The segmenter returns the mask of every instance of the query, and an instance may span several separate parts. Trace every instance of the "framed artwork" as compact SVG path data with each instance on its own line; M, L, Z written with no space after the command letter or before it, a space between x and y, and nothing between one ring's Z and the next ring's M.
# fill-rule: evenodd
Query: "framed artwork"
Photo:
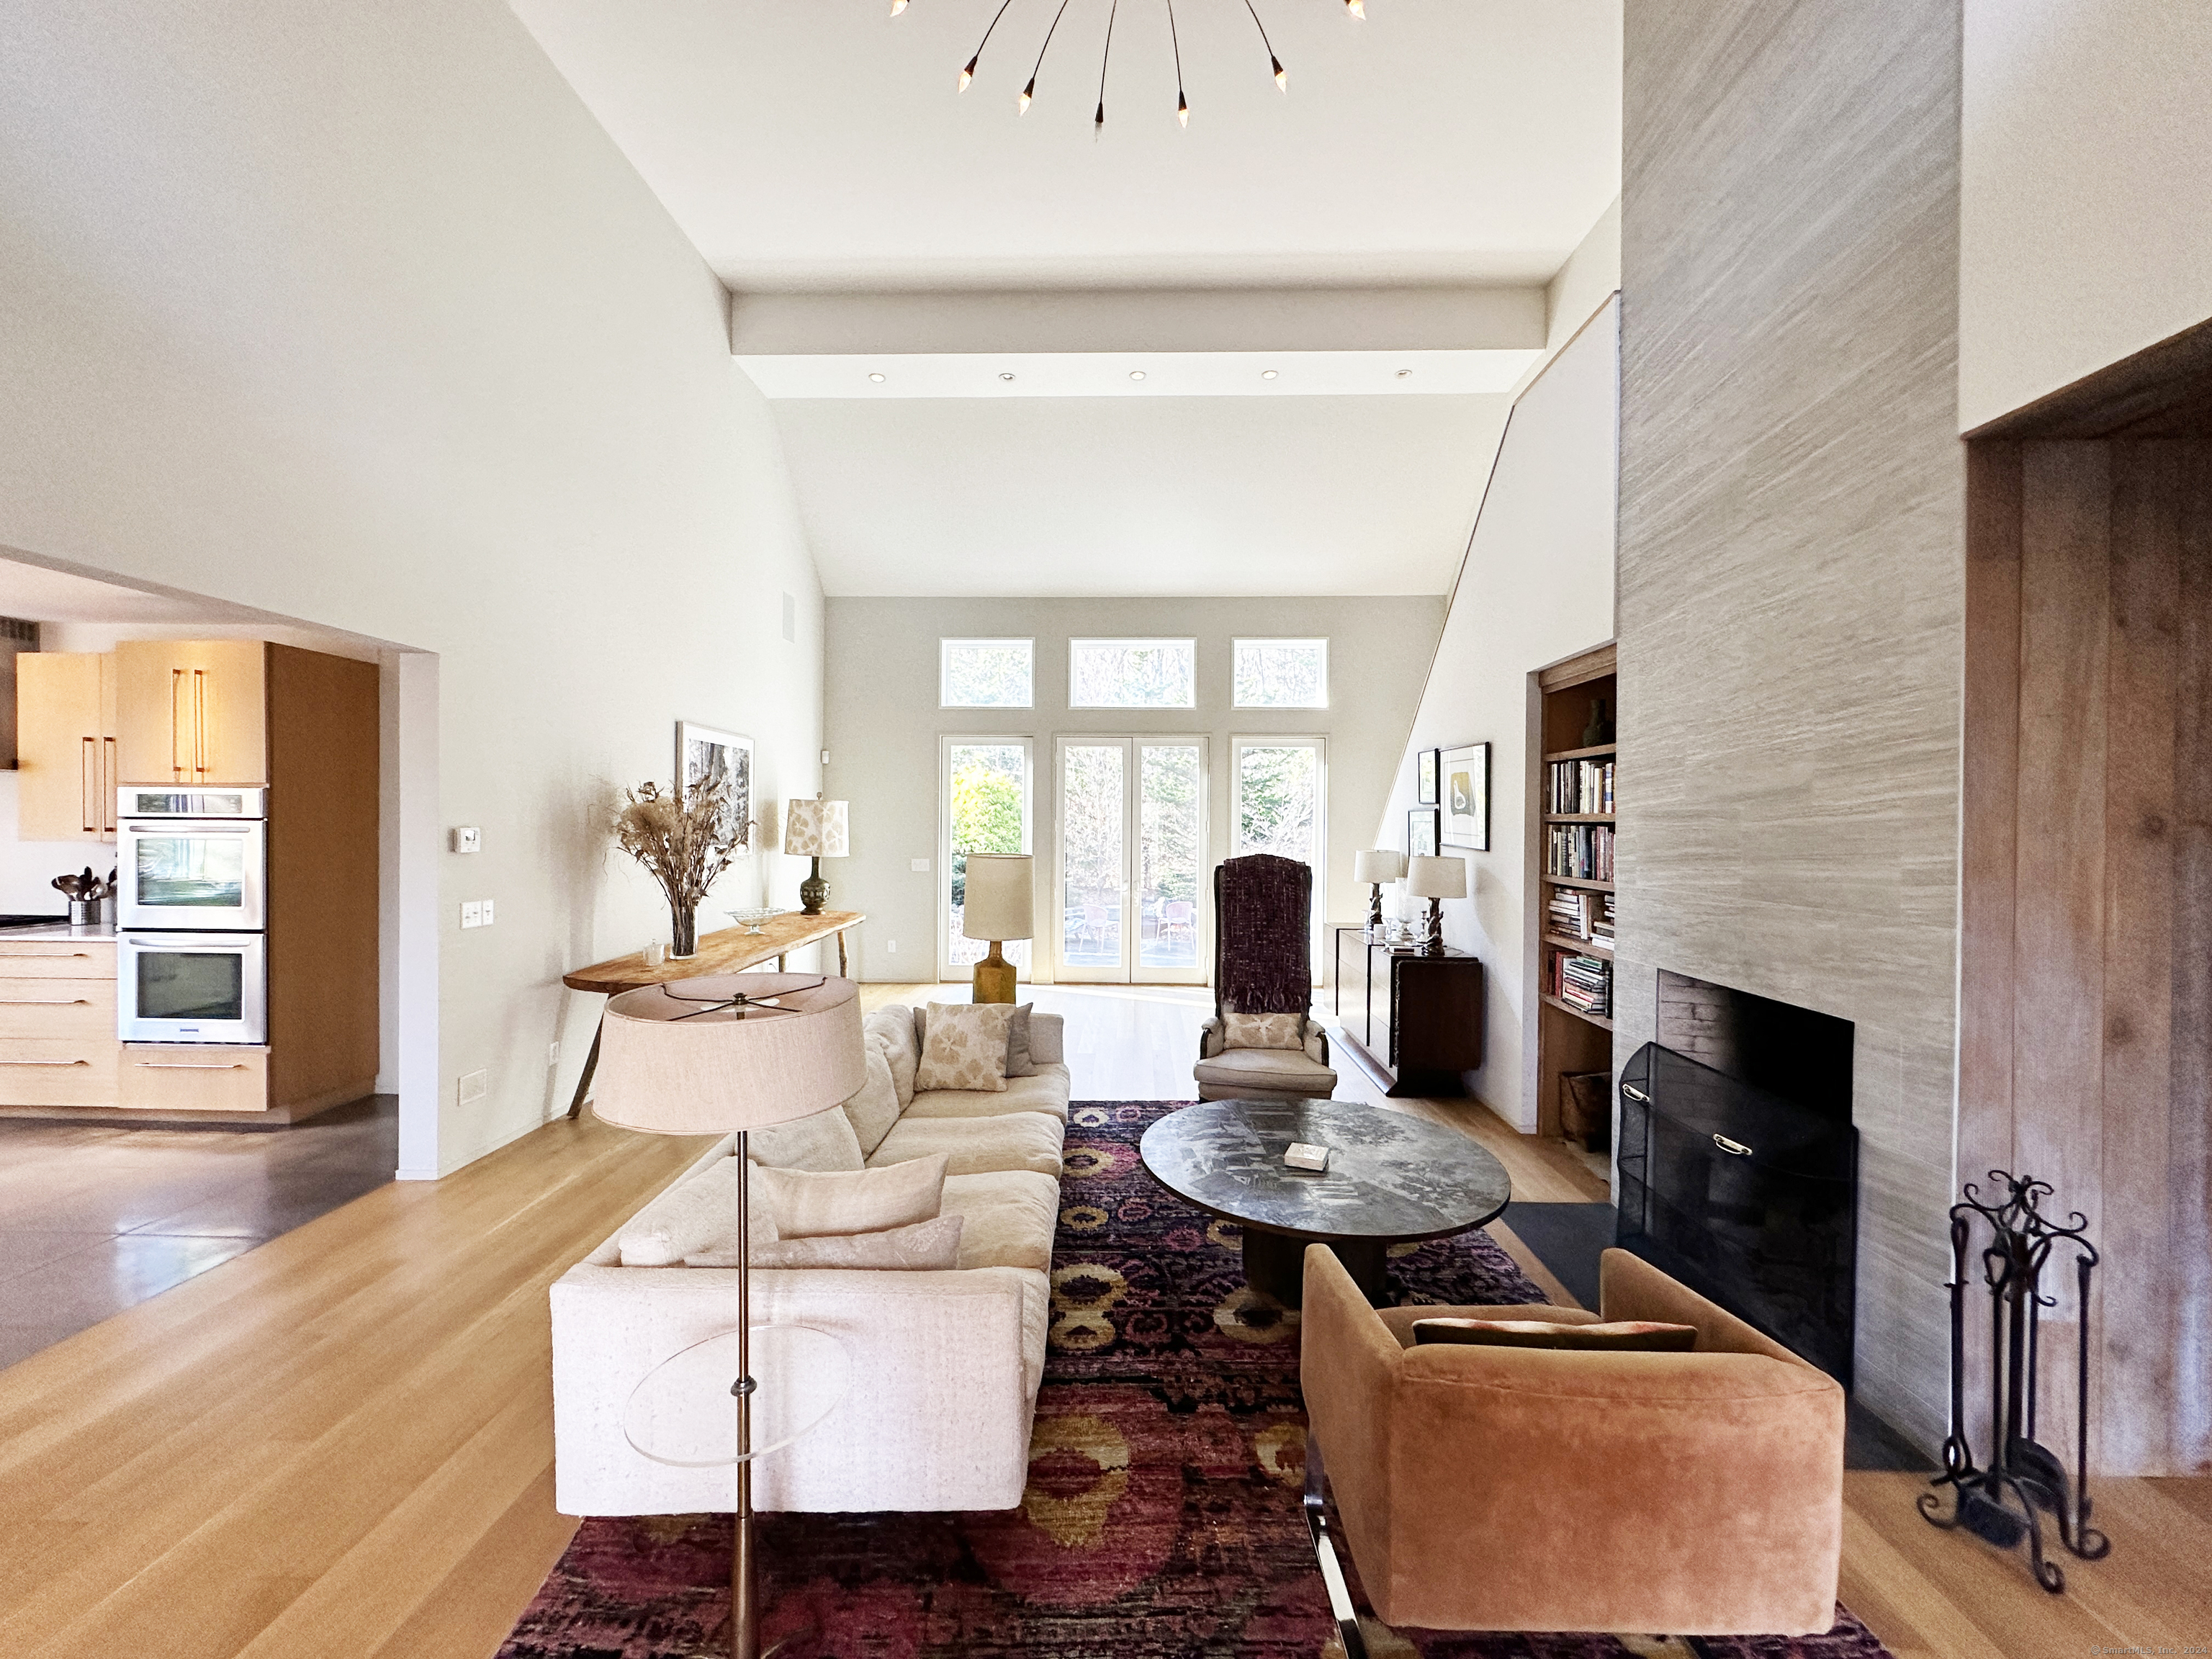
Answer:
M1425 805L1437 805L1439 801L1440 750L1430 748L1418 752L1418 803Z
M1409 855L1436 855L1439 849L1439 808L1432 805L1410 809L1407 814L1407 850Z
M1443 830L1442 844L1486 851L1489 849L1490 744L1482 742L1443 751L1441 757Z
M731 810L739 827L739 845L751 846L753 808L751 785L752 740L748 737L680 720L677 724L676 778L679 799L698 782L727 781L731 786Z

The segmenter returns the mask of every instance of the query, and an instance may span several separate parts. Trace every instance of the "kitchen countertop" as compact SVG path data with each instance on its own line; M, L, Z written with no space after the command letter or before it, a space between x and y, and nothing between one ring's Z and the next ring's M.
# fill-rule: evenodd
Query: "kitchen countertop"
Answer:
M0 927L0 939L37 939L65 940L72 939L114 940L116 929L112 922L73 926L64 921L23 925Z

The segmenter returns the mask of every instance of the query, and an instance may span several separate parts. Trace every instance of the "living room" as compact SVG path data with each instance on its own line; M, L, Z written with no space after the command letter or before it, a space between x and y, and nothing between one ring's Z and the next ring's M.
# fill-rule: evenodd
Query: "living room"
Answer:
M2021 1654L2204 1644L2212 1524L2202 771L2208 280L2206 21L2154 0L1756 4L1662 0L721 4L525 0L185 10L0 5L0 550L12 565L353 646L378 668L376 1081L397 1176L0 1368L0 1649L30 1655L784 1653ZM670 1099L737 1109L750 1036L693 1090L639 1089L668 1054L612 1005L685 979L684 920L612 827L626 789L682 786L679 721L744 744L742 840L690 920L718 964L779 974L795 1021L719 1012L679 1031L841 1030L832 1063L758 1088L854 1143L758 1158L771 1231L814 1180L940 1174L915 1214L821 1238L923 1229L952 1268L791 1266L833 1243L716 1234L696 1266L623 1266L625 1232L697 1180L756 1203L723 1119L641 1134ZM1848 1225L1784 1232L1829 1251L1820 1322L1681 1261L1656 1156L1686 1078L1808 1115L1849 1158ZM1620 1413L1616 1480L1486 1422L1391 1430L1449 1453L1372 1485L1373 1376L1765 1376L1797 1402L1759 1452ZM2053 1253L2014 1358L1952 1209L1992 1169L2048 1182L2043 1222L2081 1213L2094 1274ZM1263 1160L1271 1203L1317 1203L1335 1178L1438 1213L1327 1231L1220 1196L1206 1160L1300 1101L1339 1175ZM653 1439L657 1424L728 1429L738 1288L773 1329L831 1328L836 1355L758 1347L759 1468ZM1530 1352L1459 1339L1544 1304L1553 1338L1595 1316L1696 1329L1691 1353ZM1695 1204L1721 1237L1778 1224L1713 1118ZM282 1128L151 1124L96 1131L186 1156ZM1032 1073L971 975L1005 951ZM973 1026L984 1087L914 1083ZM0 1327L41 1323L24 1262L0 1258ZM846 1325L807 1297L855 1279L889 1315ZM1362 1164L1370 1133L1425 1149Z

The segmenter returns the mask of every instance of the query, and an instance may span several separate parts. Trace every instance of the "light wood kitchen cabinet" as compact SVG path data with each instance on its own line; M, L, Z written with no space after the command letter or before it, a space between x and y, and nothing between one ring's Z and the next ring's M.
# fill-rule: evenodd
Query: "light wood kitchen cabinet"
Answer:
M259 641L149 641L122 642L116 650L119 781L125 784L265 785L269 782L266 732L266 646Z
M119 1063L118 1103L125 1109L151 1111L245 1113L266 1111L268 1105L268 1048L240 1045L156 1045L133 1043L123 1047Z
M112 842L116 838L115 801L118 760L116 659L114 653L25 653L16 658L19 772L18 836L22 840Z

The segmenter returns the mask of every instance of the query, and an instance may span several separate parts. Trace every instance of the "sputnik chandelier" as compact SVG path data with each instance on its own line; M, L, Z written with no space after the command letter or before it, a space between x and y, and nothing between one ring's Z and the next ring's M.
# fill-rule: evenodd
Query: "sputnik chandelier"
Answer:
M1039 76L1058 27L1074 0L1059 0L1027 81L1016 98L1018 112L1026 115L1036 97ZM1094 118L1094 136L1102 132L1105 119L1105 91L1113 47L1115 25L1121 0L1108 0L1108 21L1099 71L1097 100ZM983 53L1015 0L1000 0L975 52L958 73L957 89L965 94L975 78ZM1184 90L1179 33L1176 21L1175 0L1164 0L1168 18L1177 88L1176 118L1187 129L1190 117L1189 103ZM1278 89L1287 94L1287 72L1274 50L1254 0L1237 0L1247 8ZM1340 0L1348 18L1364 21L1365 0ZM890 14L894 19L907 9L910 0L890 0Z

